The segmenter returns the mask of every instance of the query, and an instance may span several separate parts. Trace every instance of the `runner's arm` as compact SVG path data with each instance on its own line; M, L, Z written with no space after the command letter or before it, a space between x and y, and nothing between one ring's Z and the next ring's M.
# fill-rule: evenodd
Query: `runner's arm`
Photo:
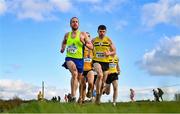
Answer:
M114 45L110 39L109 38L110 44L110 48L111 50L107 52L105 52L105 55L108 56L112 56L116 54L116 49Z
M68 33L66 33L63 40L61 45L61 49L60 52L63 53L66 47L66 45Z
M89 39L87 34L84 32L82 32L82 43L88 48L92 50L93 48L93 46L90 39Z
M119 76L121 71L120 69L119 63L119 61L117 64L117 70Z

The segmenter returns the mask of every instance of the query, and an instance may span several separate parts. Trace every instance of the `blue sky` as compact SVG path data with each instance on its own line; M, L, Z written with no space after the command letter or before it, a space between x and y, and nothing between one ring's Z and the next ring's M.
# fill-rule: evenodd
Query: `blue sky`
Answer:
M59 53L60 45L65 33L71 30L69 24L70 18L76 16L79 18L81 31L89 31L92 37L97 36L97 27L101 24L107 25L107 35L111 38L117 49L117 53L120 59L121 73L119 77L119 101L129 101L129 89L134 88L136 92L136 99L153 99L151 88L163 87L164 91L166 91L166 97L168 100L173 98L172 94L179 92L180 78L180 6L180 2L177 0L0 0L0 92L1 90L0 97L5 99L10 98L16 95L24 99L29 99L36 98L36 94L40 90L42 79L45 83L45 96L49 99L55 95L59 95L63 97L65 93L70 92L70 75L69 71L60 66L64 62L65 54ZM103 99L107 100L112 98L112 92L110 96L103 96Z

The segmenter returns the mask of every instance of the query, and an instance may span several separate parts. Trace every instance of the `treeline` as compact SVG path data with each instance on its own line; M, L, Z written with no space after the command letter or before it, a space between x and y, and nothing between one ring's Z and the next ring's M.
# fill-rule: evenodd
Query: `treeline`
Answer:
M5 112L3 111L9 110L17 106L21 105L24 101L18 97L13 97L13 98L8 100L4 100L0 99L0 112Z
M34 101L38 102L39 101L35 99L29 100L23 100L17 96L12 97L14 98L8 100L0 99L0 113L5 112L19 106L23 103L27 103L34 102ZM56 100L53 99L49 100L45 99L42 101L49 102L55 102ZM61 99L58 97L57 101Z
M16 96L15 95L12 99L6 100L0 99L0 113L3 112L7 111L21 105L22 103L26 103L34 101L37 101L35 100L23 100L20 98Z

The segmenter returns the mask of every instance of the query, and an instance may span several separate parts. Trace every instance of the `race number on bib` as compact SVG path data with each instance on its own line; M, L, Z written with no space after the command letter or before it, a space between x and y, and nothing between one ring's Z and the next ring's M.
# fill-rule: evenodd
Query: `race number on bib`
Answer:
M84 58L84 62L92 62L92 59L90 58Z
M105 56L103 52L96 52L96 57L99 58L105 58Z
M109 68L116 68L116 63L109 63Z
M77 47L74 45L69 46L67 48L67 52L68 52L73 54L77 52Z

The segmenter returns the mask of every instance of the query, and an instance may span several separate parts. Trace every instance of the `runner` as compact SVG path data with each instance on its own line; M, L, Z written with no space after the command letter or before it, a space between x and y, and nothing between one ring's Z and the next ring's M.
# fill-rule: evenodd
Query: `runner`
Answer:
M76 100L76 93L78 86L78 80L80 85L83 78L82 74L83 70L83 63L84 65L83 58L83 47L85 46L91 49L93 49L93 45L92 44L88 38L87 34L78 30L79 26L79 21L77 17L72 17L70 21L70 24L72 31L65 34L64 39L63 39L60 52L63 53L65 50L66 48L66 54L65 63L62 65L70 71L72 76L71 79L71 100L69 101L75 102ZM82 89L80 89L80 96L78 97L81 97L82 93Z
M105 89L105 92L103 89L103 93L106 93L108 96L110 93L110 86L112 82L113 88L113 105L116 106L116 102L118 94L118 76L120 73L119 60L117 56L117 55L115 56L110 58L109 69L109 73L107 77Z
M84 47L84 69L83 73L84 79L82 82L83 84L83 88L82 86L83 90L83 94L82 99L77 100L79 101L77 102L82 103L85 101L86 93L86 82L88 82L88 88L87 97L90 98L92 97L93 88L94 84L94 73L92 69L93 69L92 66L92 62L93 54L92 50L91 50L86 47ZM90 34L87 32L86 32L89 38L90 40Z
M94 47L93 52L93 65L94 69L97 73L98 77L97 76L96 87L96 94L97 92L96 97L96 104L100 104L101 91L102 87L102 83L103 75L108 75L109 63L109 56L114 55L115 55L116 51L115 47L110 38L106 36L105 37L106 31L106 26L104 25L100 25L98 28L98 36L92 40L93 46Z

